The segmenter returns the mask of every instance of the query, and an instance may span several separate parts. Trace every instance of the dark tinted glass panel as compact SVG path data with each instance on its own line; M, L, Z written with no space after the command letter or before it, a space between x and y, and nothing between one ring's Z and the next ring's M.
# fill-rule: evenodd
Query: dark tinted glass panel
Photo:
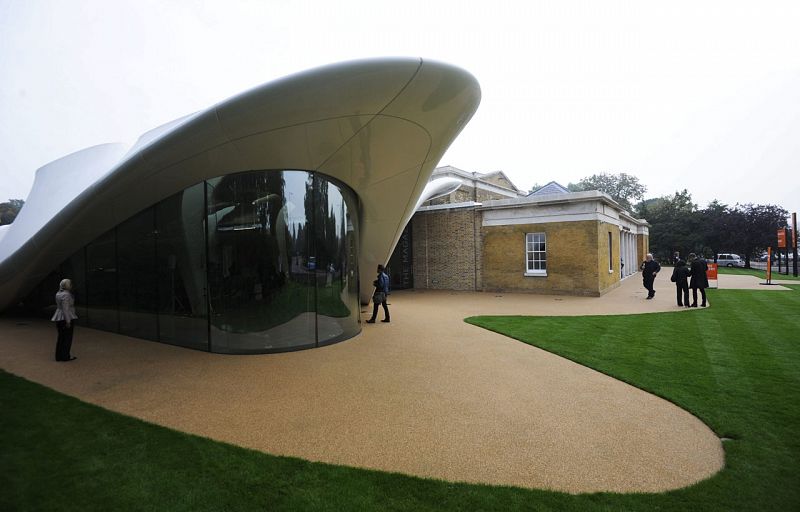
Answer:
M211 316L211 347L215 352L262 352L315 346L315 298L314 279L317 262L312 249L313 237L307 218L314 199L310 173L293 171L257 171L232 175L208 181L207 195L208 217L208 267Z
M206 278L205 259L205 209L204 184L200 183L159 203L156 207L157 237L157 262L159 290L159 315L160 341L208 351L208 331L205 289Z
M158 295L155 254L155 239L154 208L149 208L124 222L117 227L117 265L120 332L134 337L154 340L158 339L157 311Z
M76 312L79 318L79 323L86 325L87 309L86 280L86 271L85 248L81 248L62 264L62 272L63 278L67 278L72 281Z
M30 316L49 320L52 316L55 310L55 294L58 292L61 273L57 269L49 274L17 304L9 308L9 311L26 316Z
M117 276L115 238L114 230L111 230L88 245L86 249L87 267L87 322L90 327L107 330L118 331L117 290Z
M358 332L358 316L359 312L355 271L356 261L354 249L355 245L348 243L348 229L352 238L354 228L352 220L349 215L350 210L341 189L335 184L317 175L314 180L314 202L313 213L314 245L316 252L315 282L317 289L317 332L319 344L330 343L351 337Z

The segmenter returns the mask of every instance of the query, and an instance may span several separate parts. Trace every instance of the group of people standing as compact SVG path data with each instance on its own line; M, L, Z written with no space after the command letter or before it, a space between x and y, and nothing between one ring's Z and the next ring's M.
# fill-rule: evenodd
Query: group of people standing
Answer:
M700 291L702 301L700 305L705 308L707 304L705 289L709 287L707 275L708 266L706 260L698 256L694 253L690 253L688 259L688 263L682 259L676 252L675 263L671 280L676 286L677 305L681 307L697 307L697 300L698 290ZM689 303L689 288L692 288L692 304Z
M677 305L681 307L697 307L697 297L699 289L701 296L701 307L707 307L706 293L705 289L709 287L707 275L708 265L705 259L699 257L694 253L690 253L687 261L683 260L677 251L673 258L675 267L670 280L676 284ZM645 260L640 267L643 278L643 285L648 291L647 299L652 299L655 295L654 282L656 276L661 269L660 264L654 260L652 253L648 253ZM689 301L689 288L692 288L692 302Z

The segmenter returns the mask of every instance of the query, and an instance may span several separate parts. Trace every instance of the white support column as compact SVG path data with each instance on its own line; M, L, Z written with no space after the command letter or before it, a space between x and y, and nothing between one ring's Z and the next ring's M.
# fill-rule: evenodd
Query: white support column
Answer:
M621 229L620 232L620 256L621 260L624 264L621 271L621 278L627 277L629 263L628 260L628 247L627 232Z
M631 263L630 274L634 274L638 266L638 262L636 258L636 241L635 234L629 232L629 242L630 240L629 249L629 256Z

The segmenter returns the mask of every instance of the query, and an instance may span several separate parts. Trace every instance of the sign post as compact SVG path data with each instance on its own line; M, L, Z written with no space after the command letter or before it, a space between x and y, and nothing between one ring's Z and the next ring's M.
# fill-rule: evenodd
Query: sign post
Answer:
M784 259L786 266L786 270L785 274L788 275L789 273L789 249L791 246L791 240L788 228L783 227L779 229L777 233L777 243L780 254L780 249L784 249L784 253L785 257ZM781 273L780 258L778 272Z
M707 272L707 278L709 282L709 288L719 288L718 283L718 263L707 263L708 268L706 272ZM714 286L711 286L711 281L714 280Z
M766 283L764 284L771 284L771 271L772 247L768 247L767 250L767 258L766 279Z
M797 234L798 229L797 220L797 214L796 212L792 214L792 232L791 243L793 250L793 276L798 278L798 257Z

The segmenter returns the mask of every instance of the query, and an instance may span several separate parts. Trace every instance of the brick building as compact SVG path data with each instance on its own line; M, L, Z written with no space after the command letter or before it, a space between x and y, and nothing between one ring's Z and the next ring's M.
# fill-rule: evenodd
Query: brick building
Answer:
M462 185L449 194L424 203L412 217L389 263L394 288L500 291L599 296L619 285L620 281L636 272L648 249L648 224L642 219L634 218L609 196L598 191L571 192L553 181L530 194L519 191L503 172L478 174L447 166L435 169L431 180L444 177L461 179Z

